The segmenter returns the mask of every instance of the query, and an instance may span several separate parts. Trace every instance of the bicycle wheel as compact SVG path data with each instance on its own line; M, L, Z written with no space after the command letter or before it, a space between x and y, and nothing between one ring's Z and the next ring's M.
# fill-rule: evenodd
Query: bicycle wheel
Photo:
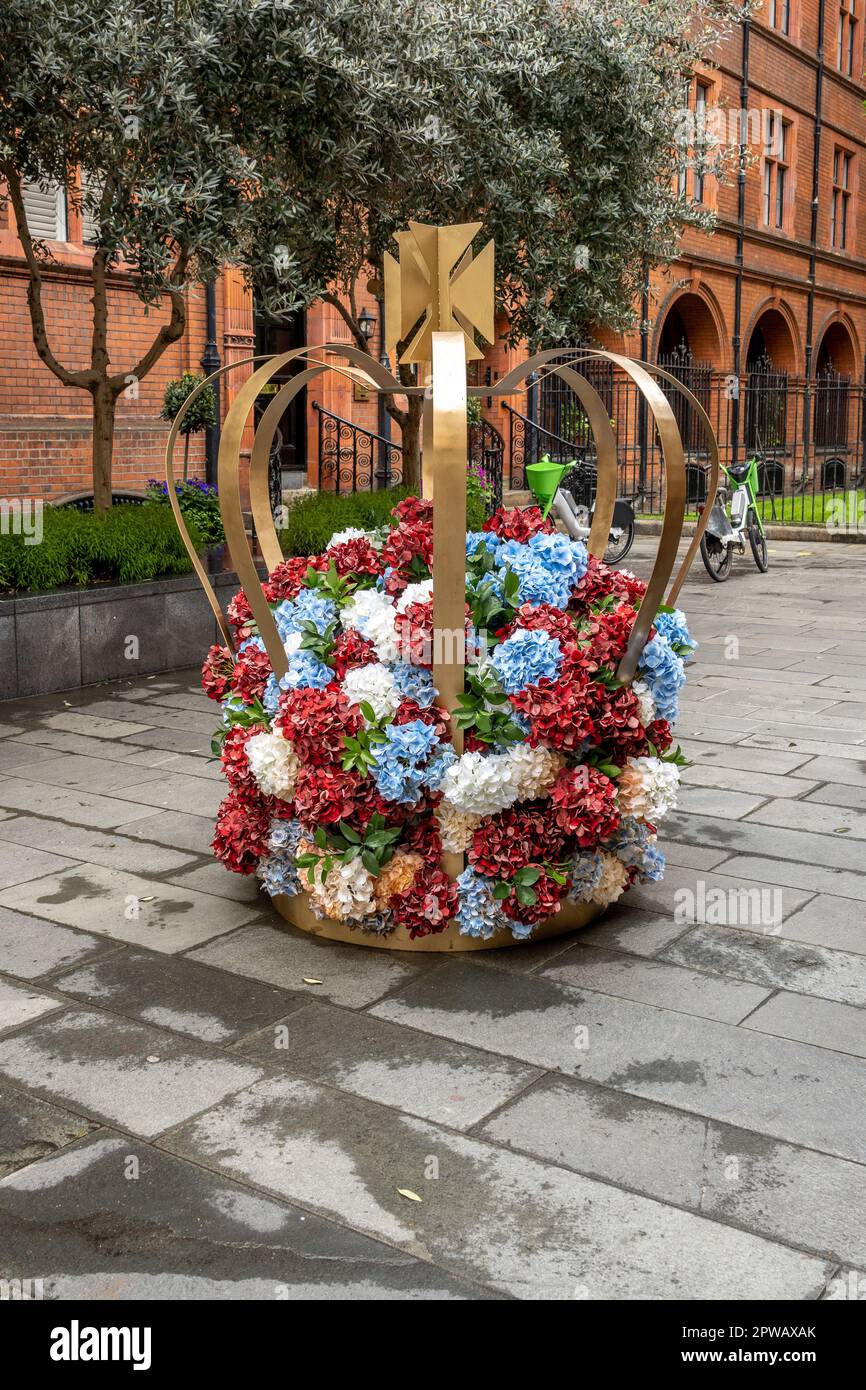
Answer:
M750 510L748 521L748 531L751 550L758 570L763 573L767 572L769 563L766 539L758 523L754 510Z
M635 534L635 522L630 522L627 526L615 528L617 535L613 529L609 537L609 541L604 553L603 560L609 567L621 563L629 552L634 542Z
M716 582L724 582L729 577L732 567L733 552L732 546L723 544L717 537L704 535L701 539L700 548L703 563L710 577Z

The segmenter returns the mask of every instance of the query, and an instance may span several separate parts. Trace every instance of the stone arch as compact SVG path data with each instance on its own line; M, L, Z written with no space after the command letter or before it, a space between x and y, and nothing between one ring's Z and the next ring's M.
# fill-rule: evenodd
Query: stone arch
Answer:
M849 317L840 310L829 315L822 324L817 335L814 356L815 373L830 367L838 373L853 380L859 379L862 358L856 331Z
M801 370L802 358L797 323L789 306L782 300L770 299L763 302L754 312L745 337L745 369L767 357L776 370L796 374Z
M711 363L716 370L724 370L723 354L729 339L721 311L714 297L705 286L700 285L693 289L689 286L671 292L661 307L654 336L653 353L655 360L669 359L684 344L694 359Z

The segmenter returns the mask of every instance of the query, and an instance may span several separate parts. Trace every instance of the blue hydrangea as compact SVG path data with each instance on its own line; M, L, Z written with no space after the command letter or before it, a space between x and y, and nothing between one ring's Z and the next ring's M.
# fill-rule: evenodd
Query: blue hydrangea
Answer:
M652 838L650 830L645 824L634 817L623 817L615 833L606 844L606 848L617 855L627 867L639 867L642 862Z
M601 880L603 869L602 854L598 851L580 851L576 855L570 867L571 883L568 892L568 899L573 902L587 901Z
M497 550L497 563L502 567L509 566L517 576L519 583L518 596L519 602L536 604L549 603L565 609L570 601L572 590L582 577L588 566L587 548L582 541L573 541L559 533L552 534L538 533L525 544L512 540L502 543Z
M336 605L332 600L312 589L301 589L295 600L283 600L274 611L274 618L281 641L285 642L291 634L301 632L303 623L312 621L319 633L324 633L327 628L336 618Z
M665 857L661 850L655 845L649 845L640 868L640 879L644 882L650 881L655 882L660 881L664 875L666 863Z
M499 931L511 925L499 902L492 897L491 882L468 867L456 879L459 893L458 907L456 917L460 934L488 941Z
M426 668L404 663L399 663L392 668L392 675L396 686L401 695L416 702L421 708L426 709L431 707L438 693L433 683L431 672Z
M252 646L262 651L266 650L264 640L258 635L254 635L244 640L240 645L238 649L238 655L242 653L248 648Z
M272 896L278 894L293 896L299 892L301 887L296 863L297 847L303 832L298 820L286 820L274 817L271 821L268 840L269 854L260 861L257 872L265 891Z
M269 675L262 700L265 709L271 716L277 711L280 694L290 689L309 688L322 689L334 679L334 671L309 652L304 650L300 650L289 655L289 671L278 681L273 672Z
M384 799L410 805L416 804L425 789L436 790L447 767L455 758L454 749L440 743L434 728L420 720L413 720L401 725L389 724L385 730L385 742L375 749L376 765L370 770L380 793Z
M556 680L562 663L562 655L559 639L542 630L517 629L513 635L496 647L490 660L506 693L510 695L518 693L543 678Z
M466 536L466 558L471 559L476 555L480 547L485 546L491 554L495 555L500 543L494 532L468 532Z
M644 649L639 662L639 676L647 683L659 716L671 722L676 720L678 712L678 692L684 686L686 679L683 661L672 649L666 637L657 635Z
M657 633L666 638L671 646L688 646L691 650L688 656L684 656L684 660L690 660L692 655L698 644L689 632L685 614L682 610L676 609L672 612L662 612L657 614L654 623Z
M524 941L529 939L535 930L537 923L531 922L522 922L509 918L508 920L514 939L520 941Z

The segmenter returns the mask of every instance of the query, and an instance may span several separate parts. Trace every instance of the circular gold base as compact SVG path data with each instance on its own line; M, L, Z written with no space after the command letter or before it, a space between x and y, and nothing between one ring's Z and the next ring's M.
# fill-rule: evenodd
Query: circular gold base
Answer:
M558 914L540 923L526 942L516 940L509 930L503 931L486 940L460 934L454 923L445 931L414 939L410 937L405 927L399 926L386 936L378 936L341 921L316 918L310 907L305 893L294 896L276 895L271 899L279 914L295 927L321 938L375 948L406 951L443 952L460 952L518 946L562 935L586 926L605 910L596 904L564 902Z

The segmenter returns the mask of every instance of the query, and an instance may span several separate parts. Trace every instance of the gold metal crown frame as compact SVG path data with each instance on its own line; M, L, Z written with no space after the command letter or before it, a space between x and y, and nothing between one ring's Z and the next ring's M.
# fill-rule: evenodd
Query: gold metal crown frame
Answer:
M473 259L470 247L482 224L437 228L411 222L409 231L397 235L401 262L385 258L386 342L389 350L406 341L400 362L417 364L419 385L405 387L387 368L350 343L334 341L227 364L198 385L183 404L170 429L166 452L167 492L180 533L229 651L234 655L233 635L185 525L175 491L174 449L186 412L209 383L241 367L255 368L238 392L222 427L217 476L221 513L229 553L278 680L288 671L288 661L256 567L243 516L240 477L241 440L255 401L274 376L292 362L304 366L275 392L256 427L249 467L249 493L253 527L268 574L284 559L271 509L268 482L269 457L280 419L296 395L325 371L334 371L380 394L423 396L424 494L433 501L433 631L462 633L464 623L467 435L467 397L514 395L531 373L560 376L576 394L587 416L597 450L597 493L588 549L599 560L606 549L617 493L616 440L604 401L579 368L591 362L608 361L636 383L658 431L665 471L666 500L659 546L647 588L617 672L620 681L630 684L674 567L684 519L686 492L684 451L675 416L655 377L676 387L704 426L710 458L708 497L715 497L719 476L719 448L708 415L696 397L661 367L602 350L554 348L534 355L493 384L467 388L467 361L481 356L472 330L493 341L493 243ZM460 935L453 924L444 932L412 940L402 927L382 939L344 923L317 919L303 892L294 897L276 896L273 903L286 919L310 934L384 948L429 951L471 950L516 944L508 931L485 941ZM464 643L438 642L433 674L438 706L451 715L464 688ZM563 903L559 913L535 929L532 941L587 925L602 910L595 905ZM695 556L710 515L705 508L666 600L673 606ZM444 854L443 869L455 878L464 868L463 855ZM462 731L452 722L452 740L458 755L462 750Z

